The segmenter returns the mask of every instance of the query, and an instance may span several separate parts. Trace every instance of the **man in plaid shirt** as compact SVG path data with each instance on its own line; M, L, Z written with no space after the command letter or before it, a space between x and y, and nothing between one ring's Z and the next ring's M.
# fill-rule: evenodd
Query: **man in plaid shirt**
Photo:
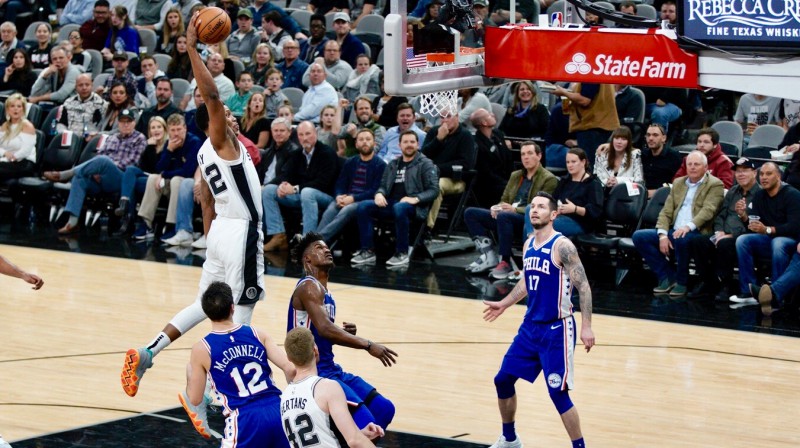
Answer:
M84 199L87 194L116 193L120 191L123 173L127 167L138 163L141 154L146 146L146 139L143 134L135 130L135 115L130 109L124 109L119 115L119 130L98 144L97 155L91 159L71 169L64 171L48 171L43 174L45 178L54 182L66 182L71 180L70 194L65 209L70 215L68 222L57 232L62 235L75 233L79 227L78 220L83 204ZM81 138L67 133L61 135L62 140L70 138Z

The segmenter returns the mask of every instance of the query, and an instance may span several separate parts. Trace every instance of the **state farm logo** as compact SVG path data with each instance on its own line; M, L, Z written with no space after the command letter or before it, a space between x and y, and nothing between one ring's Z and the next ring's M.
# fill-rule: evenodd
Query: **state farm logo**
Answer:
M586 62L586 58L585 54L581 53L577 53L572 56L572 61L565 65L565 71L570 74L580 73L584 75L588 74L591 70L591 66Z
M622 59L617 59L613 55L599 54L595 58L593 66L588 60L584 53L575 53L572 57L572 61L567 63L564 68L567 73L585 75L589 74L610 76L658 79L686 79L686 63L657 61L649 55L639 59L631 59L630 55Z

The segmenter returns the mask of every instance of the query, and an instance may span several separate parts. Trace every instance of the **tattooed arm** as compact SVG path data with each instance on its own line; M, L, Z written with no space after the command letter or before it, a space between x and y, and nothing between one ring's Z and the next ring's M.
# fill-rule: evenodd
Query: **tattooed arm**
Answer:
M584 268L573 243L566 238L562 238L557 242L556 257L554 257L554 261L561 264L568 274L573 286L579 291L581 314L582 318L581 327L581 339L584 344L586 350L588 353L595 343L595 338L591 327L592 309L592 296L591 289Z

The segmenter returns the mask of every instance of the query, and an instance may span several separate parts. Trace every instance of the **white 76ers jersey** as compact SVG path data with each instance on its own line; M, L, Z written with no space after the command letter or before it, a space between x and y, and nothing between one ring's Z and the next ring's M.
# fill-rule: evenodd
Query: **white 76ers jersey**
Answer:
M197 156L199 165L202 175L215 199L215 209L217 216L232 219L242 219L260 223L262 218L262 205L259 179L253 163L244 146L238 141L241 157L237 160L225 160L218 156L209 139L206 139L199 151Z

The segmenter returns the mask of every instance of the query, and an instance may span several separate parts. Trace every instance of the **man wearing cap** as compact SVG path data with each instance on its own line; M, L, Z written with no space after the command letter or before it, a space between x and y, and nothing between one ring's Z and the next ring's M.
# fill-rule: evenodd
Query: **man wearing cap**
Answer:
M356 67L357 58L361 54L366 53L364 44L350 32L350 17L348 13L344 12L337 12L334 16L334 30L336 34L336 39L339 43L341 52L340 57L352 67Z
M238 30L230 35L227 40L227 45L229 53L232 59L241 61L246 64L250 61L256 47L260 42L261 38L253 27L253 14L248 8L241 8L237 14L237 18Z
M67 52L64 48L59 46L53 48L50 52L50 65L40 73L32 88L28 102L35 104L44 101L48 101L59 105L74 93L77 78L82 72L70 62Z
M761 189L756 180L756 167L752 161L746 158L739 158L734 166L734 175L737 182L726 194L719 212L714 220L711 239L704 235L689 240L689 254L695 261L697 273L701 281L690 293L689 297L695 299L716 295L716 301L727 302L730 295L737 290L733 280L733 272L736 265L736 238L748 232L747 225L741 218L748 203L752 202L755 193Z
M485 27L489 26L496 26L494 22L489 18L488 0L473 0L473 10L475 18L475 27L464 32L464 40L462 45L468 47L479 48L484 46Z
M115 82L120 82L125 85L128 98L134 99L136 95L136 81L135 76L128 71L129 61L127 52L123 51L118 51L113 54L112 62L114 70L113 74L107 78L103 86L97 88L97 93L103 96L106 101L110 101L110 95L111 87Z
M79 227L79 218L86 194L120 193L122 179L125 169L138 163L141 154L146 146L146 139L143 134L135 130L136 115L129 109L125 109L120 112L118 130L98 145L95 157L71 169L64 171L48 171L44 173L44 177L53 182L64 182L71 181L71 187L65 210L69 215L68 222L57 232L62 235L76 232ZM79 138L76 134L70 138Z

